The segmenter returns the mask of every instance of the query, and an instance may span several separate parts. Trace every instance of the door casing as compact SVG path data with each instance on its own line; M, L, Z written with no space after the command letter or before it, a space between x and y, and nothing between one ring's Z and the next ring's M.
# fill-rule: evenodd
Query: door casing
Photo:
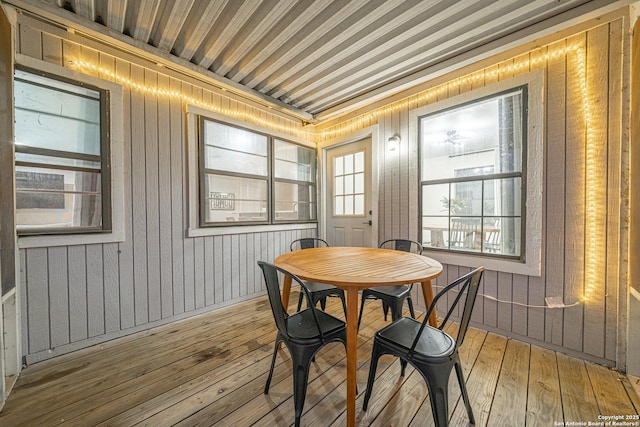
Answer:
M373 212L371 216L372 224L370 247L378 247L379 230L378 226L379 216L378 214L379 208L378 182L379 178L379 164L378 160L379 156L380 144L379 130L377 125L366 128L322 142L318 144L319 156L320 184L318 189L320 202L318 232L318 237L327 238L327 215L326 208L328 204L325 190L329 184L330 178L327 174L327 151L333 148L361 140L367 138L371 138L371 160L372 164L371 175L371 204Z

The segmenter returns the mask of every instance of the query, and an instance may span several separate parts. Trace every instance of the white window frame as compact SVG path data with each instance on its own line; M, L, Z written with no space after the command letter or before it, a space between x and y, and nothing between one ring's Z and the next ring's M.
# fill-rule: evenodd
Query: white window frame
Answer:
M541 276L542 236L543 152L544 95L544 70L535 71L521 75L426 106L410 111L409 118L410 127L409 136L413 146L419 147L419 129L420 117L494 95L524 85L528 85L527 126L526 163L526 198L526 211L521 221L525 221L525 252L522 260L492 257L486 254L478 255L424 249L423 254L433 258L444 264L472 267L481 265L490 270L533 276ZM421 224L418 211L416 209L416 224ZM417 192L411 196L418 198ZM422 191L419 184L417 190Z
M122 87L115 83L76 72L60 66L25 56L21 54L16 54L16 64L56 76L92 85L109 92L110 123L109 121L111 168L111 212L112 228L110 232L104 232L69 234L32 235L18 236L18 248L50 247L121 242L125 240L124 213L124 169L123 146L123 102Z
M289 142L293 142L317 150L314 143L300 138L246 122L192 105L187 104L185 108L187 117L188 173L188 222L187 237L195 237L273 231L280 231L306 229L317 229L318 225L317 221L309 222L277 223L252 225L248 224L233 226L199 226L199 174L198 118L202 116L212 120L264 134ZM318 186L316 182L316 191L319 191Z

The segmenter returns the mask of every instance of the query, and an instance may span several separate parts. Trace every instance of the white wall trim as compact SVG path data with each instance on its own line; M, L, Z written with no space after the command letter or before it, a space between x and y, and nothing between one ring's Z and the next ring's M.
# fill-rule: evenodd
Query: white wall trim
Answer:
M327 151L333 148L367 138L371 138L372 162L372 189L371 193L372 200L371 204L372 208L372 224L371 247L378 247L379 199L379 158L380 142L379 127L377 124L372 126L352 132L324 142L318 143L318 154L319 163L318 167L321 172L321 177L319 185L321 209L319 215L319 224L318 235L326 239L326 220L327 222L326 210L327 203L325 190L328 180L326 167Z
M486 269L530 276L540 276L542 259L542 219L544 143L543 139L544 119L544 73L542 68L528 73L521 75L413 110L409 111L409 136L411 144L418 148L419 142L418 127L419 117L523 85L528 84L527 147L526 217L522 219L526 224L526 245L524 262L488 257L431 250L425 249L424 254L435 259L444 264L472 267L483 265ZM420 224L417 211L412 213L417 219L416 223Z
M16 54L16 63L28 67L63 77L93 85L109 91L110 95L110 141L111 163L111 185L112 231L107 233L68 234L33 236L18 236L18 248L26 248L64 246L120 242L125 240L124 186L123 127L123 98L122 87L116 83L79 73L54 64L39 60L20 54Z

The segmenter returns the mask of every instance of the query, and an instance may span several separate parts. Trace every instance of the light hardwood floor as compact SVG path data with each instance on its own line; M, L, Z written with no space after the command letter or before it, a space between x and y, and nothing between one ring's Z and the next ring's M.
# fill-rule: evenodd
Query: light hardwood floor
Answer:
M275 328L266 297L116 340L28 367L23 371L0 416L0 426L100 425L189 426L211 425L228 426L289 426L293 421L291 369L287 350L280 351L269 395L262 394L275 336ZM538 347L472 328L460 350L473 410L478 426L553 426L562 421L598 421L598 415L638 416L640 402L626 377L610 369ZM360 410L366 384L373 333L385 324L379 303L368 302L359 336L358 425L389 426L433 426L426 386L419 374L409 366L405 378L399 377L399 363L388 355L381 358L369 410L365 413ZM312 366L302 422L306 426L345 425L345 351L342 345L333 343L321 350ZM469 425L454 374L450 383L450 404L451 426ZM342 317L340 304L332 297L327 310ZM294 308L298 292L292 292L290 308ZM456 332L454 323L447 330Z

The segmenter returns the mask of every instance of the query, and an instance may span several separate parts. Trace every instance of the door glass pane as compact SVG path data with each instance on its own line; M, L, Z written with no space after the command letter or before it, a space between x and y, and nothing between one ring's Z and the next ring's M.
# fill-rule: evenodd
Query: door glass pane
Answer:
M334 176L342 175L344 172L344 161L343 157L336 157L334 160L335 165L334 172Z
M344 213L344 196L336 196L334 200L335 204L334 202L335 215L343 215Z
M349 154L349 155L344 156L344 174L349 174L353 173L353 154Z
M344 214L347 215L351 215L354 213L353 206L353 196L351 195L347 195L349 196L345 196L344 205Z
M336 177L334 183L335 181L335 193L336 195L340 195L344 194L344 185L343 181L344 181L343 177Z
M335 158L334 163L336 167L334 174L335 191L334 196L341 195L345 195L343 208L342 215L364 215L365 211L364 202L365 183L364 162L364 151ZM339 171L337 165L342 165Z
M363 215L365 210L364 207L364 195L355 195L354 200L354 214L359 215Z
M356 152L354 156L355 165L354 166L354 172L364 172L364 152Z
M344 193L347 194L352 194L354 193L353 182L353 175L345 175L344 178Z
M364 175L363 173L359 173L355 175L354 176L355 180L354 185L354 193L364 193Z

